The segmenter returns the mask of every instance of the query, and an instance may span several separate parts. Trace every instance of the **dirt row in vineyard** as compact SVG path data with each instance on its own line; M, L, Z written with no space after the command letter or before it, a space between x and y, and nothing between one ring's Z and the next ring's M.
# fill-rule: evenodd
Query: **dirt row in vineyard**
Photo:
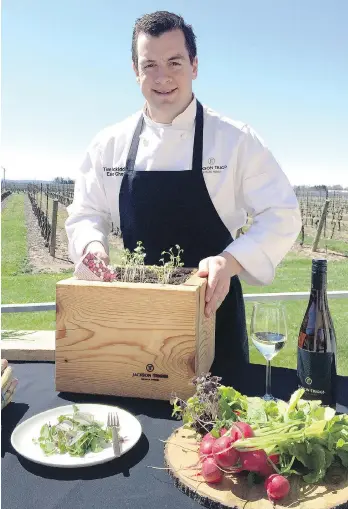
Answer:
M27 241L29 261L34 273L39 272L47 272L56 273L73 268L67 252L66 234L64 235L61 229L57 227L57 239L56 256L52 257L49 253L49 248L45 245L45 241L41 234L37 219L33 211L31 204L27 195L25 195L25 199L24 206L27 231Z
M312 246L300 246L300 244L296 243L291 250L292 253L295 253L301 257L310 258L310 259L317 258L324 258L328 260L343 261L347 260L347 258L344 254L323 248L318 248L316 252L317 253L313 253Z
M344 216L340 224L340 230L337 222L334 228L333 240L348 240L348 216ZM333 228L332 219L331 215L328 215L326 223L326 228L323 228L322 234L322 238L331 239ZM305 230L305 234L311 236L315 236L317 229L315 225L312 226L309 218L306 225L306 218L302 218ZM315 219L319 222L318 218Z
M59 203L58 208L58 215L56 237L56 250L55 257L52 257L49 252L49 248L45 245L45 241L41 234L37 219L33 211L27 194L25 197L25 212L27 231L27 240L29 261L34 273L42 272L51 273L56 273L63 272L67 270L73 270L73 264L69 257L68 248L68 241L64 225L65 221L68 216L65 206ZM120 248L122 243L118 238L111 234L109 240L110 245L116 248ZM51 221L52 200L49 200L48 215ZM46 200L44 200L43 210L46 211Z

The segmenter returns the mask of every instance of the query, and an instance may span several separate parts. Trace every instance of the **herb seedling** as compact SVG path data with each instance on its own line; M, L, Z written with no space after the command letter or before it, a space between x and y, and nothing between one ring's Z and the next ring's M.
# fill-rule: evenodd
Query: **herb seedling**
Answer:
M122 278L121 276L121 281L126 282L134 282L138 274L139 276L140 282L144 282L145 276L145 266L144 261L146 254L144 251L144 247L141 241L137 241L137 246L132 253L129 249L124 249L121 256L121 266L124 268Z
M162 282L167 285L169 281L172 274L175 269L183 266L185 264L181 260L180 255L183 251L178 244L177 246L176 244L177 254L176 256L173 252L173 248L170 248L168 252L162 251L161 255L169 255L169 261L165 262L163 257L159 260L163 264L162 271Z
M132 252L127 248L122 249L121 254L121 259L118 267L106 266L99 259L96 263L91 254L91 259L87 258L83 262L97 275L107 272L107 276L104 275L104 281L111 281L117 280L123 282L138 282L145 283L147 276L156 282L167 284L169 283L174 271L179 268L184 266L180 256L183 252L179 245L176 245L177 253L175 254L172 247L167 251L162 251L160 255L165 255L169 256L169 261L162 258L160 260L161 265L145 265L145 260L146 256L145 249L141 241L137 241L137 246Z
M138 272L140 282L144 282L145 278L145 265L144 261L146 254L144 251L144 246L143 246L141 241L137 241L137 246L134 250L134 253L132 257L133 271L133 282Z

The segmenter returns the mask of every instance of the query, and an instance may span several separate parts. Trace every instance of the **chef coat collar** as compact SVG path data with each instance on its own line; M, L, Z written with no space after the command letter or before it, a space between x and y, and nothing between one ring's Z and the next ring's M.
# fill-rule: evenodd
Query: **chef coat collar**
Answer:
M147 108L145 103L143 109L143 113L145 122L148 126L158 128L171 128L179 129L188 130L192 129L194 122L196 114L197 106L197 102L194 93L192 100L186 109L182 113L175 117L171 124L164 124L153 121L147 114Z

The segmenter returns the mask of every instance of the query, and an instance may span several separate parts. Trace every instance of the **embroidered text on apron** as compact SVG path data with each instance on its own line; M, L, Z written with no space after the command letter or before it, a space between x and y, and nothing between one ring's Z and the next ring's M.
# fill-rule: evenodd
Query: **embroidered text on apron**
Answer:
M203 258L220 254L233 240L230 233L218 215L207 190L202 170L203 132L203 107L197 100L197 109L192 164L192 170L174 171L136 171L134 167L144 119L142 114L135 131L128 156L119 196L120 224L124 246L132 251L136 248L138 241L142 241L146 253L145 264L157 264L162 256L161 252L178 244L183 251L181 258L185 267L196 268ZM239 278L236 276L231 279L230 290L216 314L215 359L211 369L212 374L222 377L222 383L231 385L237 389L241 386L245 364L249 361L248 343L246 328L244 302Z

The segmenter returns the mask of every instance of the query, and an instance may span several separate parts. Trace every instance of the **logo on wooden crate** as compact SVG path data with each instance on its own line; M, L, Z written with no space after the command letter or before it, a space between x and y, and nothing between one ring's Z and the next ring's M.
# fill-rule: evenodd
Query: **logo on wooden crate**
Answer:
M155 369L154 365L150 363L146 365L145 370L146 368L147 373L143 372L133 372L132 376L134 377L138 377L142 380L147 380L158 381L161 379L168 379L170 375L166 374L153 373L154 369Z

